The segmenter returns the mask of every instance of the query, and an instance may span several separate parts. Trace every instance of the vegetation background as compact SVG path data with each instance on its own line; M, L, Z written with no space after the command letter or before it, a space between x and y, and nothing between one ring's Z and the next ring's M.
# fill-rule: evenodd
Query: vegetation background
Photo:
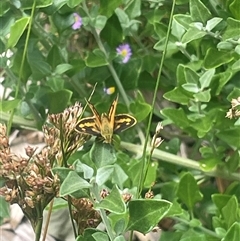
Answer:
M78 101L84 105L97 83L91 101L100 113L106 112L118 92L119 95L118 113L129 113L137 119L138 124L120 135L120 139L114 141L114 149L101 142L86 142L81 151L68 153L67 163L53 168L61 177L60 197L91 198L107 229L106 233L93 229L79 231L77 240L125 240L123 234L128 230L136 230L146 234L158 225L162 225L161 241L185 241L189 240L202 241L239 241L240 233L240 182L239 168L240 152L240 122L239 118L240 92L240 0L178 0L174 1L164 0L113 0L109 1L57 0L5 0L0 2L0 23L1 83L3 90L0 114L1 122L6 123L8 134L12 128L41 129L49 114L53 116ZM0 220L8 216L8 207L4 198L0 198ZM101 201L99 194L104 188L111 194ZM132 194L126 205L122 198L122 193ZM155 129L160 120L163 126L159 134ZM87 107L84 116L92 115ZM2 175L2 186L6 180L6 176ZM77 168L73 171L69 166L73 164ZM5 166L0 158L0 167ZM155 142L163 140L160 146ZM154 145L150 146L152 138Z

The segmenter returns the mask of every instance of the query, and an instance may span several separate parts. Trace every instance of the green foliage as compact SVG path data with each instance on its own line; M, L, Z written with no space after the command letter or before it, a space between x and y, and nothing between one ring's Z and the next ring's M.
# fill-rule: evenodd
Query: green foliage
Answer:
M119 134L121 141L115 136L112 144L104 143L101 138L86 143L81 150L71 155L66 166L56 166L52 171L61 180L60 197L87 198L92 201L94 209L98 210L106 228L106 233L92 228L86 229L76 239L77 241L98 240L125 241L124 232L134 230L144 233L151 231L164 218L170 218L174 223L174 227L167 227L162 233L161 240L186 241L190 240L237 241L240 235L239 199L240 131L239 115L234 118L226 118L227 113L235 114L239 112L240 81L240 0L219 1L195 0L177 0L172 17L170 1L126 1L42 0L32 1L21 1L2 1L0 9L0 64L1 74L4 78L1 84L4 90L0 107L0 120L8 124L8 131L13 127L41 129L48 115L58 113L78 101L84 105L91 94L94 85L98 83L91 100L100 114L106 112L115 95L119 92L119 101L117 113L130 113L138 120L137 126ZM155 127L160 120L165 128L159 132L164 141L162 145L154 152L147 137L155 135ZM122 62L125 56L117 53L116 48L123 43L129 44L132 52L129 62ZM0 198L0 220L9 215L6 203ZM75 12L81 17L81 27L74 30ZM152 191L155 198L144 200L143 195ZM87 107L82 114L84 118L92 115ZM104 89L115 87L113 95ZM103 198L100 194L103 189L109 193ZM181 159L178 155L185 148L186 151ZM150 113L154 114L149 126L148 122ZM126 201L123 197L126 193L131 197ZM156 93L156 103L150 103ZM236 104L237 109L231 108L231 102ZM146 154L143 147L147 142ZM230 180L227 185L222 179ZM165 59L161 65L162 55Z

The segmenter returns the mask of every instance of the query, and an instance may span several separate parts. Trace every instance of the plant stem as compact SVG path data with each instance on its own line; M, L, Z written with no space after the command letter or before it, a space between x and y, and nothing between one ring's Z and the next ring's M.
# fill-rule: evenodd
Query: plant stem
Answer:
M21 80L23 73L23 68L26 57L28 44L32 27L32 24L35 10L36 4L36 0L34 0L33 4L30 18L29 23L28 29L27 31L26 42L24 47L22 59L19 72L19 77L17 83L15 95L15 98L13 99L17 99L19 90L21 85ZM14 111L16 109L14 109L12 110L11 111L10 116L7 127L7 134L9 134L11 129L13 117L14 115Z
M113 241L115 238L113 233L112 230L110 223L106 214L105 210L101 209L100 210L99 209L100 215L104 224L108 235L111 241ZM94 195L94 197L95 197L97 202L100 202L101 200L99 194L98 185L95 183L93 183L93 186L92 190L91 190Z
M146 168L147 164L148 166L149 160L146 160L146 154L149 136L152 120L154 109L154 104L156 100L157 94L158 89L159 87L163 65L166 54L168 41L169 41L173 16L175 5L175 0L173 0L171 12L170 17L170 21L169 21L167 34L165 44L159 69L156 83L152 101L152 107L151 111L149 115L148 123L145 137L145 141L142 154L142 163L141 172L138 185L137 195L141 196L140 195L144 184L144 174L145 170L147 172Z
M201 163L187 158L185 158L169 153L156 149L155 149L152 155L152 157L157 159L163 161L177 165L184 166L184 167L194 169L203 172L205 175L209 176L220 177L229 180L236 181L240 181L240 177L239 173L231 173L225 170L215 169L214 169L210 171L204 171L202 167L201 168ZM121 147L125 149L138 155L142 152L144 147L140 145L137 145L125 142L121 142ZM150 146L148 149L147 147L147 152L151 151L150 150Z

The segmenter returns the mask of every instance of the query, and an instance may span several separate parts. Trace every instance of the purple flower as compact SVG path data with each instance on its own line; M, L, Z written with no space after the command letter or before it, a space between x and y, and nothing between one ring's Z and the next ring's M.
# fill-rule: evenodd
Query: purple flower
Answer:
M82 18L77 13L73 13L74 19L74 24L72 25L72 29L76 30L80 28L82 25Z
M122 57L122 63L127 63L129 60L132 54L132 52L129 44L123 44L119 45L116 49L117 53Z

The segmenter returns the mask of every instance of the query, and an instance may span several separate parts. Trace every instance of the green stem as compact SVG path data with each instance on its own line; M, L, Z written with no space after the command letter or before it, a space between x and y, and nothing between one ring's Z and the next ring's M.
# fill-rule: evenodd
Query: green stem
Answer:
M76 240L77 236L77 233L73 218L72 210L72 206L71 202L72 204L71 200L71 196L68 195L67 200L68 204L68 208L71 222L72 225L75 238Z
M37 217L36 223L34 227L35 237L35 241L40 241L42 228L43 222L43 214L41 209L41 205L39 203L39 206L35 208L37 208L37 215L36 219ZM34 218L36 217L31 217Z
M106 214L105 210L101 209L99 210L101 218L104 224L108 235L111 241L113 241L115 238L113 233L112 230L110 223ZM95 197L97 202L100 202L101 200L99 194L98 185L95 183L93 183L93 186L92 190L91 190L94 195L94 197Z
M200 163L196 161L186 158L185 158L169 153L156 149L155 149L152 155L153 158L170 163L188 168L194 169L202 172L203 173L208 176L219 177L229 180L236 181L240 181L240 177L239 173L231 173L225 170L213 169L215 170L208 171L204 171L202 168ZM144 147L140 145L137 145L125 142L121 142L121 147L126 150L134 153L138 156L142 152ZM147 152L150 152L150 148L151 147L147 148Z
M27 33L26 40L24 47L22 59L20 67L19 76L17 83L17 85L15 95L15 100L18 96L18 93L21 85L21 81L23 73L23 67L25 62L27 51L28 44L32 27L32 24L35 10L36 4L36 0L34 0L32 8L32 10L30 18L29 25ZM14 110L15 110L14 108L11 112L9 120L7 126L7 133L9 134L11 129L13 117L14 115Z
M147 166L148 162L147 160L146 162L146 154L149 136L152 119L154 110L153 109L157 94L160 82L163 65L166 54L167 46L169 40L171 29L172 22L175 5L175 0L173 0L171 14L170 13L170 18L165 44L164 50L163 52L161 61L157 78L156 84L152 101L152 108L150 113L145 137L145 141L142 156L142 164L140 178L139 180L137 194L140 196L143 186L144 182L144 172L147 171L145 167Z

